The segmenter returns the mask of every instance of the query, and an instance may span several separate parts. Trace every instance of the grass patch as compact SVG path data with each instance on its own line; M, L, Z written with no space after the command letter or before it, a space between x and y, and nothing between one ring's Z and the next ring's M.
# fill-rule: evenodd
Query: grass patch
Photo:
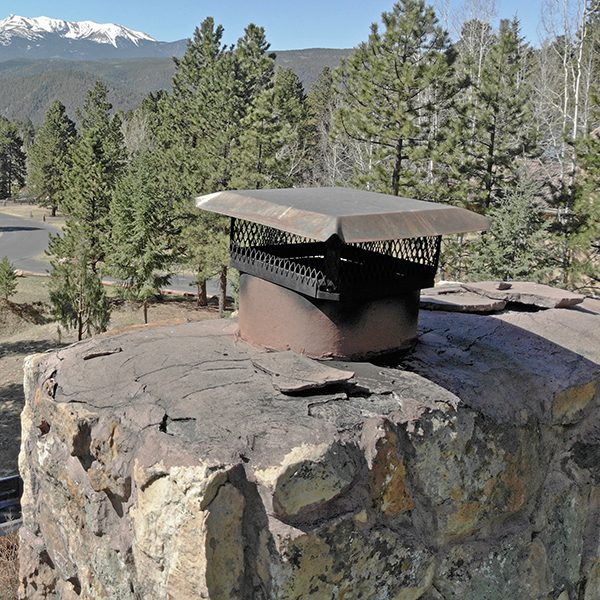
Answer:
M48 285L47 287L48 278L42 277L26 276L28 277L19 277L17 280L17 290L15 295L11 297L11 301L18 304L27 303L35 303L39 302L49 304L50 299L49 298Z

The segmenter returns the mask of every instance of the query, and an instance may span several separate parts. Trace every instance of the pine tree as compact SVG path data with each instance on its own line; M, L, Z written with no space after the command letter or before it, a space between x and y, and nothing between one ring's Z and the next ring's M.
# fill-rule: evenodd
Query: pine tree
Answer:
M232 48L227 48L222 44L223 26L216 26L210 16L196 30L183 58L176 60L177 71L173 80L173 93L160 105L161 123L157 133L157 160L161 163L175 193L174 208L179 214L183 228L181 239L184 243L183 253L185 262L196 274L200 300L207 279L217 274L227 273L228 255L224 250L230 220L197 211L191 206L191 199L199 195L228 188L236 165L235 148L239 145L240 121L245 115L247 99L242 100L243 83L241 70ZM216 253L218 268L215 272L212 267Z
M458 89L453 74L454 53L447 33L439 25L433 8L425 5L424 0L401 0L394 5L392 12L384 12L382 18L384 29L381 33L377 24L373 24L368 41L359 45L339 71L344 98L338 114L337 125L338 131L363 144L364 163L356 165L355 184L375 191L414 196L427 195L426 188L431 189L432 163L433 152L443 128L442 111L449 107Z
M177 71L173 80L173 92L168 101L163 104L163 123L159 137L159 143L167 161L188 193L196 195L227 189L232 186L232 178L240 174L239 160L245 160L249 164L253 161L241 146L241 138L249 127L260 133L262 127L271 127L266 122L273 118L273 98L267 93L273 89L274 69L274 55L268 53L269 46L263 28L250 24L234 47L226 47L222 45L223 27L215 25L213 18L207 18L195 32L183 58L176 60ZM254 153L262 157L253 164L261 171L265 154L260 150Z
M26 173L26 155L22 149L23 145L23 141L19 135L17 123L10 123L7 119L2 117L0 120L0 197L5 198L12 198L15 186L21 187L25 185Z
M102 82L97 82L94 88L90 90L80 117L82 122L81 138L73 145L71 153L71 167L67 176L62 208L67 216L63 236L52 236L48 250L53 268L50 283L50 296L58 316L66 328L77 328L80 340L83 335L106 330L110 316L110 307L102 285L103 263L110 233L109 211L112 195L125 166L126 153L120 128L121 122L117 116L110 118L111 105L107 100L108 91Z
M310 166L310 156L311 146L314 142L315 128L312 122L307 96L302 83L298 76L289 68L279 68L275 73L273 90L277 115L283 124L284 134L284 143L275 153L275 157L280 163L280 170L285 173L285 178L282 182L285 187L291 187L305 183L308 177Z
M209 67L216 62L225 51L222 41L224 29L220 24L216 28L213 17L207 17L202 23L200 27L196 27L193 38L188 41L186 52L182 58L174 58L177 71L173 79L174 96L181 98L197 93L202 86L203 69Z
M469 246L471 267L470 274L474 279L499 279L505 281L528 281L543 282L556 264L552 257L553 251L549 226L540 207L535 201L537 186L522 176L514 187L510 187L506 193L502 195L496 206L489 211L488 215L492 220L492 228L482 234Z
M100 80L88 94L83 111L80 115L82 126L81 137L73 147L71 154L72 165L67 177L67 187L64 200L64 211L68 216L66 232L77 230L76 235L84 235L88 241L90 258L94 271L98 271L98 266L104 257L105 244L110 233L109 212L112 195L118 181L125 169L126 152L121 131L121 121L118 114L111 118L110 113L112 106L107 100L108 90Z
M268 52L271 45L267 42L264 28L251 24L245 28L244 35L238 41L234 53L237 64L240 70L237 78L240 85L239 92L242 101L241 108L244 107L243 100L252 102L262 91L272 87L275 67L275 54Z
M501 200L500 194L508 189L508 184L517 182L517 175L522 159L532 155L536 148L536 132L532 123L529 86L524 82L527 63L527 48L521 43L519 22L514 18L511 22L503 21L497 38L488 51L480 57L463 56L463 66L473 78L472 86L465 94L466 98L454 121L454 132L450 139L452 146L458 151L453 154L455 173L453 189L455 197L470 207L484 211ZM482 63L475 66L471 63L476 59Z
M206 282L210 279L227 275L227 265L229 258L229 220L197 209L190 212L186 217L181 236L182 241L185 245L186 267L194 273L195 279L193 283L198 287L198 305L207 306ZM221 292L220 311L222 315L225 307L223 295L226 291L225 287Z
M560 235L563 246L563 262L564 280L569 288L586 288L597 294L600 285L600 131L596 129L580 139L576 145L576 156L581 170L573 191L574 200L573 209L560 231Z
M182 218L189 221L183 237L187 242L187 255L191 265L198 274L198 285L202 288L205 278L214 275L213 260L218 254L218 275L222 281L221 312L225 293L228 257L226 240L229 230L229 220L205 215L195 215L189 206L190 199L196 196L230 188L243 182L249 187L272 185L281 179L273 159L274 153L283 147L278 135L267 139L273 123L279 127L274 108L276 104L272 95L274 67L274 57L268 53L268 46L263 29L252 24L248 26L235 47L223 47L222 42L223 28L208 17L196 30L183 58L176 61L177 71L173 81L173 94L161 105L162 123L157 136L159 160L169 178L176 181L178 205ZM209 243L207 248L197 246Z
M84 236L75 237L72 233L67 237L66 235L59 248L56 242L57 238L53 238L54 244L50 244L50 252L60 251L62 257L50 259L53 268L49 282L49 294L56 316L65 328L77 330L79 340L96 333L106 331L110 320L110 305L99 275L94 269L93 261L90 256L87 242Z
M142 302L144 310L144 323L148 322L148 302L159 294L162 287L168 285L170 278L169 271L177 257L173 250L179 230L174 222L177 217L173 212L170 194L163 184L157 164L150 152L146 151L136 156L130 166L127 174L118 182L110 209L110 218L112 229L107 261L112 275L123 281L123 288L126 296Z
M11 262L8 256L4 256L0 263L0 294L6 301L11 296L15 294L17 286L17 277L15 273L14 266Z
M222 26L215 27L213 18L207 18L195 32L183 58L175 62L178 68L173 80L173 92L168 101L162 105L163 117L158 139L162 152L171 172L183 186L182 195L189 198L200 193L207 193L227 188L231 176L232 164L231 152L239 134L239 122L244 115L241 111L239 96L235 94L241 83L235 81L237 70L232 49L223 47L221 41L223 30Z
M71 163L70 154L71 146L78 136L75 124L66 114L64 105L60 101L56 101L47 112L45 120L36 137L29 154L30 173L28 182L34 195L40 204L51 209L51 215L55 215L63 196L66 184L65 178Z
M242 122L238 154L231 183L232 188L249 189L291 187L296 184L302 184L308 171L308 158L310 143L308 108L303 88L299 79L290 69L279 69L275 75L273 86L264 88L255 99Z
M28 157L30 151L35 139L36 130L30 118L28 118L24 121L16 121L17 131L19 136L23 142L23 150Z

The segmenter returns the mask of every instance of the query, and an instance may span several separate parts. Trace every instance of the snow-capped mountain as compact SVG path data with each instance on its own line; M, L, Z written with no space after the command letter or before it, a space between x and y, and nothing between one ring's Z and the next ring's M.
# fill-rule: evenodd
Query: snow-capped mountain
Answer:
M170 43L158 41L145 33L139 32L117 24L101 24L91 21L73 22L45 17L30 18L11 14L8 18L0 21L0 61L18 58L63 58L74 60L109 58L152 57L168 57L182 54L185 50L186 40Z
M15 15L11 15L7 18L0 21L0 44L9 45L14 37L24 38L31 41L36 41L42 39L49 34L56 34L61 37L74 40L87 40L102 44L110 44L117 47L124 42L131 42L137 46L141 40L155 42L158 41L145 33L134 31L126 27L114 24L101 24L91 21L73 22L45 17L29 18Z

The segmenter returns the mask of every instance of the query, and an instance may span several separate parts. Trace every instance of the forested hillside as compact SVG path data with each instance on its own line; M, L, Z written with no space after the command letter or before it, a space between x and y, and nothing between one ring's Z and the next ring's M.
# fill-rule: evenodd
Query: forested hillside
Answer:
M80 72L88 74L96 80L101 78L108 84L130 87L146 95L159 89L169 89L175 68L172 58L133 58L131 59L119 59L87 61L74 61L55 59L40 60L18 59L0 62L0 79L25 78L34 77L50 72L58 73L69 72Z
M322 71L327 67L333 70L339 66L342 59L347 58L353 50L349 49L311 48L302 50L276 51L275 65L278 67L291 69L300 79L307 93L311 90L312 86L317 80Z
M75 117L76 111L82 107L88 91L99 78L88 72L82 71L62 70L60 71L48 71L28 77L12 77L8 79L0 79L0 115L10 120L30 121L37 126L41 125L47 111L54 101L60 98L64 99L67 112ZM138 108L146 94L132 87L128 87L112 82L110 95L115 107L123 111L134 110Z
M4 119L0 125L0 193L13 196L26 181L26 193L68 217L64 237L52 242L51 297L59 317L82 336L105 328L109 306L100 281L106 273L126 282L125 293L145 303L174 271L183 268L196 274L200 299L206 278L227 279L228 220L195 210L192 198L219 190L338 185L463 206L491 217L494 225L486 234L445 239L440 276L446 279L535 280L597 295L599 287L600 201L600 112L597 105L600 27L596 13L584 10L550 31L540 50L523 43L518 20L503 21L497 30L483 16L463 22L459 41L453 44L431 7L421 0L399 0L336 71L325 67L307 95L297 72L277 67L262 28L251 24L233 48L222 45L223 28L208 17L196 31L183 58L177 59L170 89L148 94L135 112L115 114L109 89L102 81L90 86L76 126L65 107L68 97L54 103L33 141L30 127Z
M115 110L128 111L137 109L146 95L162 89L170 91L175 69L173 58L130 58L128 59L82 60L42 59L38 60L16 59L0 62L0 115L11 120L31 121L38 127L43 121L46 112L55 100L60 100L65 104L68 114L75 118L76 109L82 107L87 91L100 78L110 89L110 100ZM306 90L310 88L325 66L332 68L339 66L341 58L350 54L351 50L319 49L277 52L276 65L291 69L298 75Z

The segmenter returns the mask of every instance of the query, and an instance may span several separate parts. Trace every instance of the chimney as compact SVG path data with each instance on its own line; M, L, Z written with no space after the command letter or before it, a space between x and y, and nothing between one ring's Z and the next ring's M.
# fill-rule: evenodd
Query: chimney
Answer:
M489 229L490 221L481 215L453 206L346 188L296 188L286 189L224 191L197 198L197 207L231 217L231 266L240 270L239 335L248 341L271 349L292 350L315 358L366 359L379 354L410 348L416 342L420 293L421 289L433 286L440 255L441 236Z

